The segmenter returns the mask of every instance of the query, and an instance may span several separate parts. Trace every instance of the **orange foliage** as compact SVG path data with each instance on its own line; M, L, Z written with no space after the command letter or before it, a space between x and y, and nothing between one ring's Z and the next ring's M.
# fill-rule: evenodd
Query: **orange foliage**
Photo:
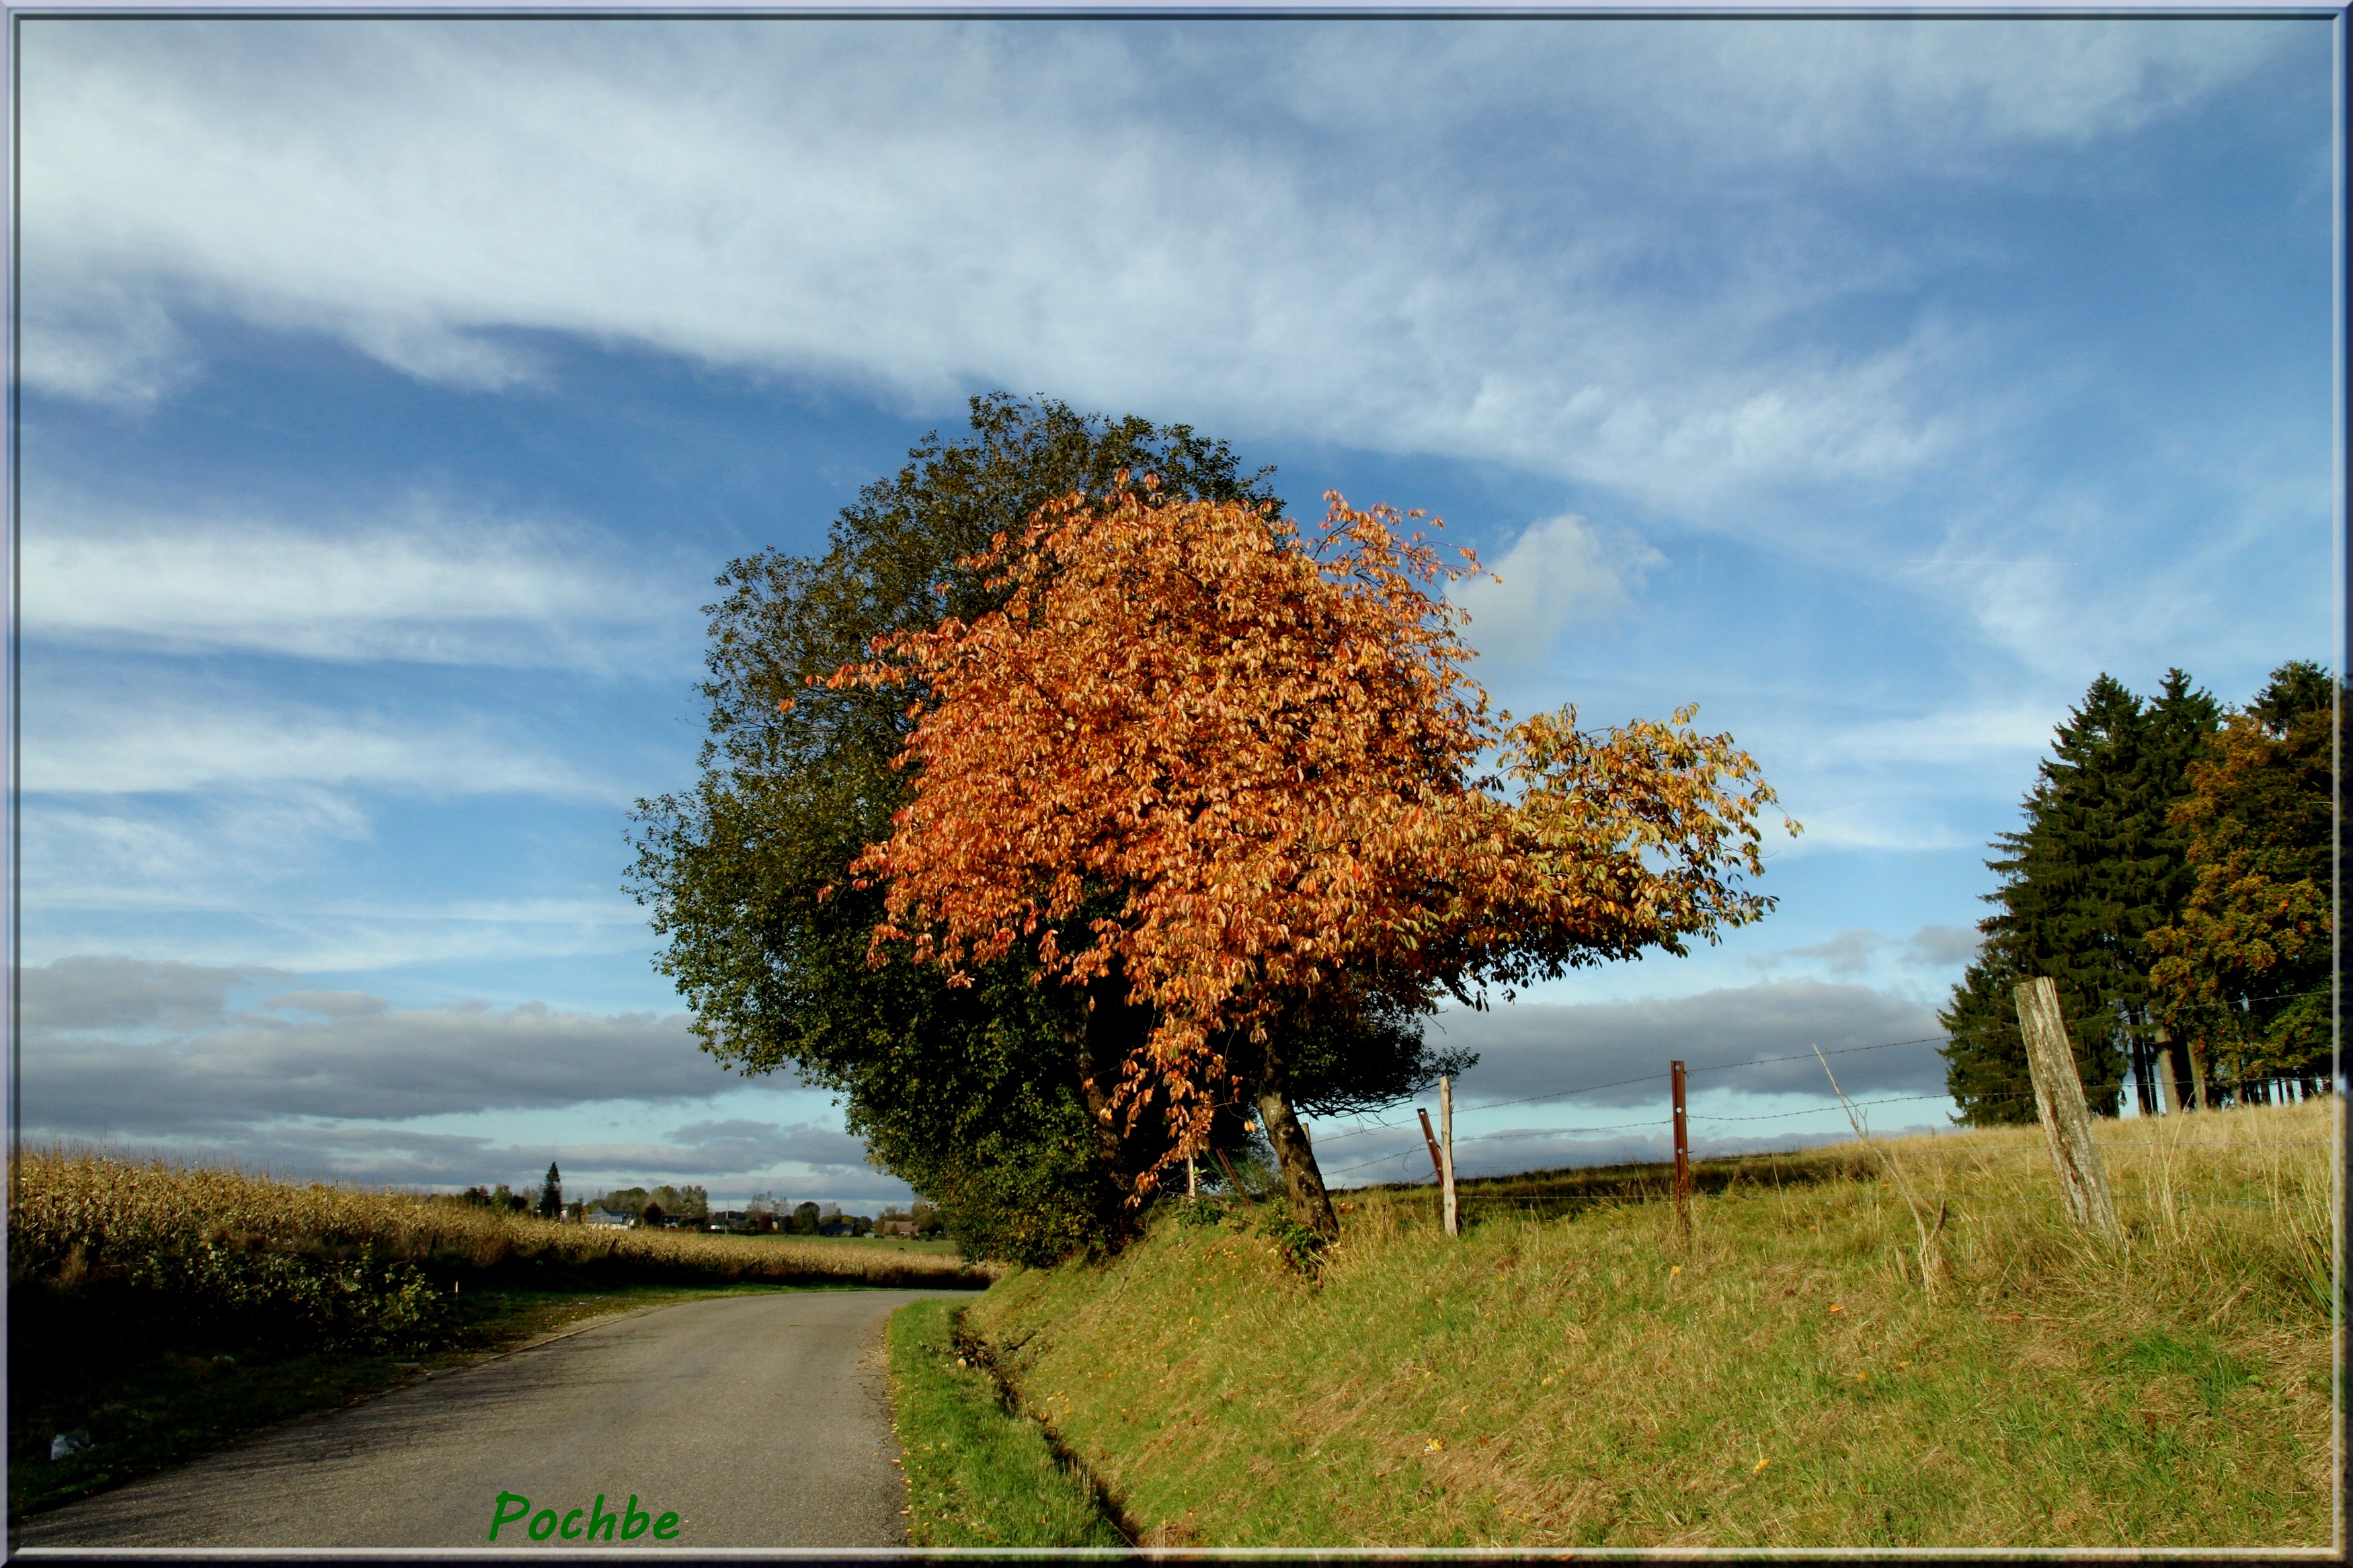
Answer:
M888 920L873 932L874 962L898 943L952 977L1034 938L1041 979L1120 981L1157 1022L1118 1091L1130 1121L1159 1099L1183 1158L1207 1136L1210 1106L1232 1083L1221 1042L1258 1038L1285 1009L1341 986L1418 995L1492 977L1511 983L1757 918L1768 901L1733 889L1734 878L1760 871L1754 814L1773 795L1728 740L1644 722L1597 738L1575 731L1573 710L1497 731L1457 629L1462 616L1424 588L1461 575L1393 510L1353 510L1336 494L1312 544L1291 521L1238 503L1164 500L1145 485L1057 500L975 563L1011 595L1000 612L878 641L875 662L839 671L832 684L906 685L919 692L901 765L914 771L913 800L851 868L862 884L884 883ZM1473 779L1477 753L1501 742L1504 773Z

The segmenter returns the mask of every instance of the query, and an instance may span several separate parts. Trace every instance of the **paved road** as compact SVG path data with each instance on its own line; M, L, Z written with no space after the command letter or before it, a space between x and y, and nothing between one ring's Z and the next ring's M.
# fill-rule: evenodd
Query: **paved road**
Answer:
M625 1513L632 1493L643 1516L633 1547L879 1547L903 1544L903 1489L888 1406L881 1325L895 1307L935 1292L864 1289L712 1298L605 1321L505 1358L423 1382L25 1521L12 1532L11 1547L486 1547L497 1497L504 1490L565 1516L574 1509ZM501 1527L498 1546L533 1550L523 1521ZM666 1511L679 1515L670 1542L653 1539Z

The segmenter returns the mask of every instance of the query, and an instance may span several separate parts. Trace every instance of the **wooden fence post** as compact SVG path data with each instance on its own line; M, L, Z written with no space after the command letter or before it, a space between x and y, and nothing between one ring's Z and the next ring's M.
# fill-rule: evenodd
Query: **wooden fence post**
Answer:
M1452 1147L1451 1077L1441 1076L1440 1079L1440 1149L1441 1160L1440 1173L1445 1233L1451 1237L1459 1237L1461 1233L1454 1177L1454 1165Z
M1688 1240L1691 1233L1690 1181L1685 1092L1685 1062L1677 1058L1671 1063L1675 1203L1679 1227L1684 1239Z
M2154 1054L2161 1092L2161 1110L2168 1114L2177 1114L2184 1110L2183 1094L2174 1063L2168 1030L2161 1026L2155 1031Z
M2018 984L2013 994L2026 1047L2039 1115L2070 1214L2078 1226L2111 1246L2123 1246L2124 1237L2092 1135L2090 1115L2067 1037L2054 981L2044 976Z

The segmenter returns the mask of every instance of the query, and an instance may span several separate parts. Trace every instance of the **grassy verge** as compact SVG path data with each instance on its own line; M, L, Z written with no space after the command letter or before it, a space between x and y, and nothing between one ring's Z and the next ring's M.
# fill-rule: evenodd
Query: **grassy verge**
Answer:
M2336 1228L2337 1107L2318 1102L2106 1125L2101 1145L2132 1245L2113 1256L2082 1242L2063 1217L2039 1128L1895 1141L1909 1179L1947 1214L1933 1304L1923 1290L1911 1214L1852 1149L1796 1156L1699 1198L1688 1241L1665 1202L1587 1191L1563 1217L1492 1205L1458 1242L1443 1237L1421 1194L1348 1194L1343 1241L1314 1281L1283 1269L1248 1210L1200 1224L1165 1223L1111 1266L1014 1273L966 1310L1021 1394L1152 1540L1172 1544L1679 1548L2327 1548L2333 1523L2330 1240Z
M956 1328L962 1304L934 1300L912 1303L894 1313L889 1325L889 1351L896 1424L907 1483L910 1544L919 1547L1124 1547L1127 1542L1099 1510L1087 1483L1060 1462L1039 1426L1005 1407L996 1377L958 1350Z

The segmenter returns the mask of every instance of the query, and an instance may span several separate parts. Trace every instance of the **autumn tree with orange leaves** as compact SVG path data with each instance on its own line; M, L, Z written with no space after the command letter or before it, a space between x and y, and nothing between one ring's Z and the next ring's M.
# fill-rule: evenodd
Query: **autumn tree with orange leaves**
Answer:
M1038 983L1034 937L950 984L936 965L868 963L884 894L851 886L850 866L913 797L910 774L893 766L913 727L904 689L808 686L871 651L875 638L983 616L1010 595L967 564L1060 494L1109 491L1122 469L1158 474L1161 495L1275 506L1271 468L1248 469L1228 446L1181 425L1082 413L1058 402L994 394L972 399L967 430L930 434L839 512L821 552L766 549L728 564L708 614L705 746L691 786L638 804L630 881L664 944L657 963L686 1001L704 1051L749 1076L781 1071L832 1094L868 1159L932 1201L965 1256L1039 1266L1119 1243L1139 1222L1134 1180L1168 1152L1165 1127L1149 1118L1123 1136L1089 1105L1094 1055L1116 1066L1151 1033L1148 1010L1111 1002L1087 1020L1083 989ZM1301 1115L1377 1111L1475 1062L1425 1037L1422 997L1282 1019L1278 1047ZM1211 1148L1241 1158L1260 1146L1248 1103L1215 1115Z
M2298 1080L2308 1097L2332 1079L2336 767L2344 693L2336 677L2312 662L2283 664L2247 710L2232 712L2189 770L2189 792L2171 808L2171 823L2189 837L2184 857L2196 880L2177 921L2147 933L2152 995L2158 1016L2198 1058L2203 1078L2220 1073L2216 1090L2253 1097L2269 1093L2275 1079Z
M1335 492L1314 539L1270 508L1237 500L1170 500L1124 477L1105 493L1065 495L966 564L988 574L1001 607L876 639L872 658L835 672L832 689L905 689L911 724L900 759L912 797L849 870L854 887L882 889L886 917L871 934L871 963L934 964L955 984L1019 948L1032 953L1037 983L1083 994L1070 1026L1098 1137L1107 1150L1147 1129L1165 1134L1165 1152L1131 1182L1131 1205L1208 1137L1217 1112L1247 1089L1278 1155L1294 1218L1330 1239L1338 1227L1293 1105L1283 1043L1317 1021L1424 1005L1440 986L1468 1002L1583 964L1666 950L1759 918L1772 902L1740 885L1761 871L1757 814L1774 794L1731 740L1687 729L1693 710L1596 734L1577 730L1573 709L1513 724L1467 674L1461 614L1430 591L1477 567L1446 565L1408 513L1349 509ZM1493 747L1501 763L1479 775L1476 759Z

